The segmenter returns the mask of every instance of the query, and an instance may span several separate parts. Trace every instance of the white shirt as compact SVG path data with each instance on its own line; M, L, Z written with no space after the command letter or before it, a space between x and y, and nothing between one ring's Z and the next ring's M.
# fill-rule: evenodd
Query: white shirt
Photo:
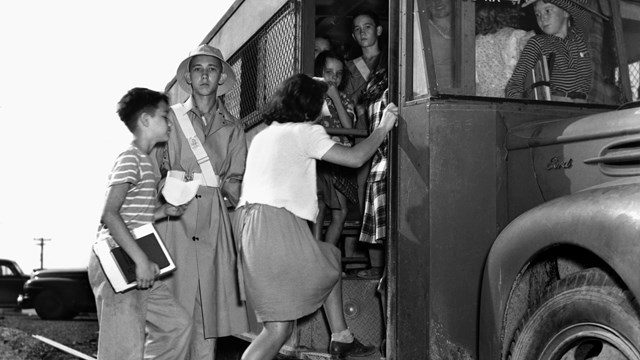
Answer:
M320 159L336 143L331 140L322 126L308 123L273 123L256 135L252 141L248 152L245 172L242 185L242 192L238 207L246 203L257 204L263 204L286 209L295 215L306 220L315 221L318 211L316 188L316 159Z

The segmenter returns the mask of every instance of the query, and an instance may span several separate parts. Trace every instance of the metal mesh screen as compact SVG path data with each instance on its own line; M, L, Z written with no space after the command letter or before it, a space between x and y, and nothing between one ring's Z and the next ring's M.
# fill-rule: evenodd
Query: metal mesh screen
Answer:
M297 25L299 21L295 2L288 2L245 44L229 59L229 64L233 67L238 79L238 85L232 91L225 95L225 104L232 114L242 120L246 130L260 123L262 109L279 84L288 77L299 71L300 63L297 55L296 40L300 38Z
M629 65L629 71L632 93L634 101L639 100L640 96L640 61Z
M631 87L632 100L635 101L640 99L640 61L628 64L629 75ZM616 81L619 87L620 85L620 71L616 67L615 74Z

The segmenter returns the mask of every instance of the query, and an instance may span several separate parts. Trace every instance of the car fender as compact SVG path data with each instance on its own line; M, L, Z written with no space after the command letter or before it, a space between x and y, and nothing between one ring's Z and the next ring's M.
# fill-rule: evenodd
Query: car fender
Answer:
M40 293L45 290L51 290L70 301L73 303L76 301L74 294L80 292L82 288L82 284L75 279L63 278L47 277L45 278L36 278L28 280L25 284L24 289L27 294L34 298Z
M512 286L525 265L543 249L560 244L572 245L584 248L598 256L613 269L636 297L640 294L640 279L637 275L637 262L640 257L640 184L627 179L618 182L606 184L553 200L538 206L524 213L514 220L499 234L490 251L486 261L482 283L479 326L479 351L480 359L499 359L502 351L501 329Z
M78 286L78 280L62 277L46 277L40 278L36 277L29 280L25 283L25 287L29 287L34 289L39 288L49 288L52 286L59 286L63 287L74 286Z

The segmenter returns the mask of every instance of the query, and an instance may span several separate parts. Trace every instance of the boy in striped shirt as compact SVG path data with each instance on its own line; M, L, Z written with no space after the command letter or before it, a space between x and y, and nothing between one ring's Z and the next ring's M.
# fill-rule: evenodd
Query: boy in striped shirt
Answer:
M593 68L592 59L582 27L588 22L589 16L586 10L585 0L526 0L524 6L533 4L537 23L543 33L535 36L530 39L523 50L511 78L505 87L506 97L513 98L525 98L529 89L525 89L525 78L544 54L549 60L551 100L570 102L586 102L591 89L591 84L593 76Z
M98 345L98 359L185 359L192 325L189 314L175 299L167 286L162 281L156 281L159 271L158 265L150 261L135 241L131 233L133 229L167 216L180 216L185 209L166 204L156 207L158 170L148 155L156 144L168 140L170 129L167 117L169 111L167 95L144 88L133 88L118 102L118 115L133 135L133 142L117 159L109 177L105 204L103 209L98 237L108 239L112 246L119 245L135 261L137 289L117 294L110 285L94 253L91 254L89 265L89 278L96 300L100 331Z

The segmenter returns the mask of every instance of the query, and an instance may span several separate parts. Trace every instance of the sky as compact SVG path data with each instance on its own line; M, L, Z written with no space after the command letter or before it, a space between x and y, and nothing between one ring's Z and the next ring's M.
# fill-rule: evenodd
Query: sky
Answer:
M178 65L204 38L231 6L234 0L111 0L107 1L67 0L33 0L29 1L1 1L0 6L0 174L0 257L15 260L27 274L40 267L41 251L38 239L45 239L42 255L44 268L86 267L103 205L107 176L118 154L128 145L132 137L115 112L117 102L132 87L144 87L162 92L175 73Z

